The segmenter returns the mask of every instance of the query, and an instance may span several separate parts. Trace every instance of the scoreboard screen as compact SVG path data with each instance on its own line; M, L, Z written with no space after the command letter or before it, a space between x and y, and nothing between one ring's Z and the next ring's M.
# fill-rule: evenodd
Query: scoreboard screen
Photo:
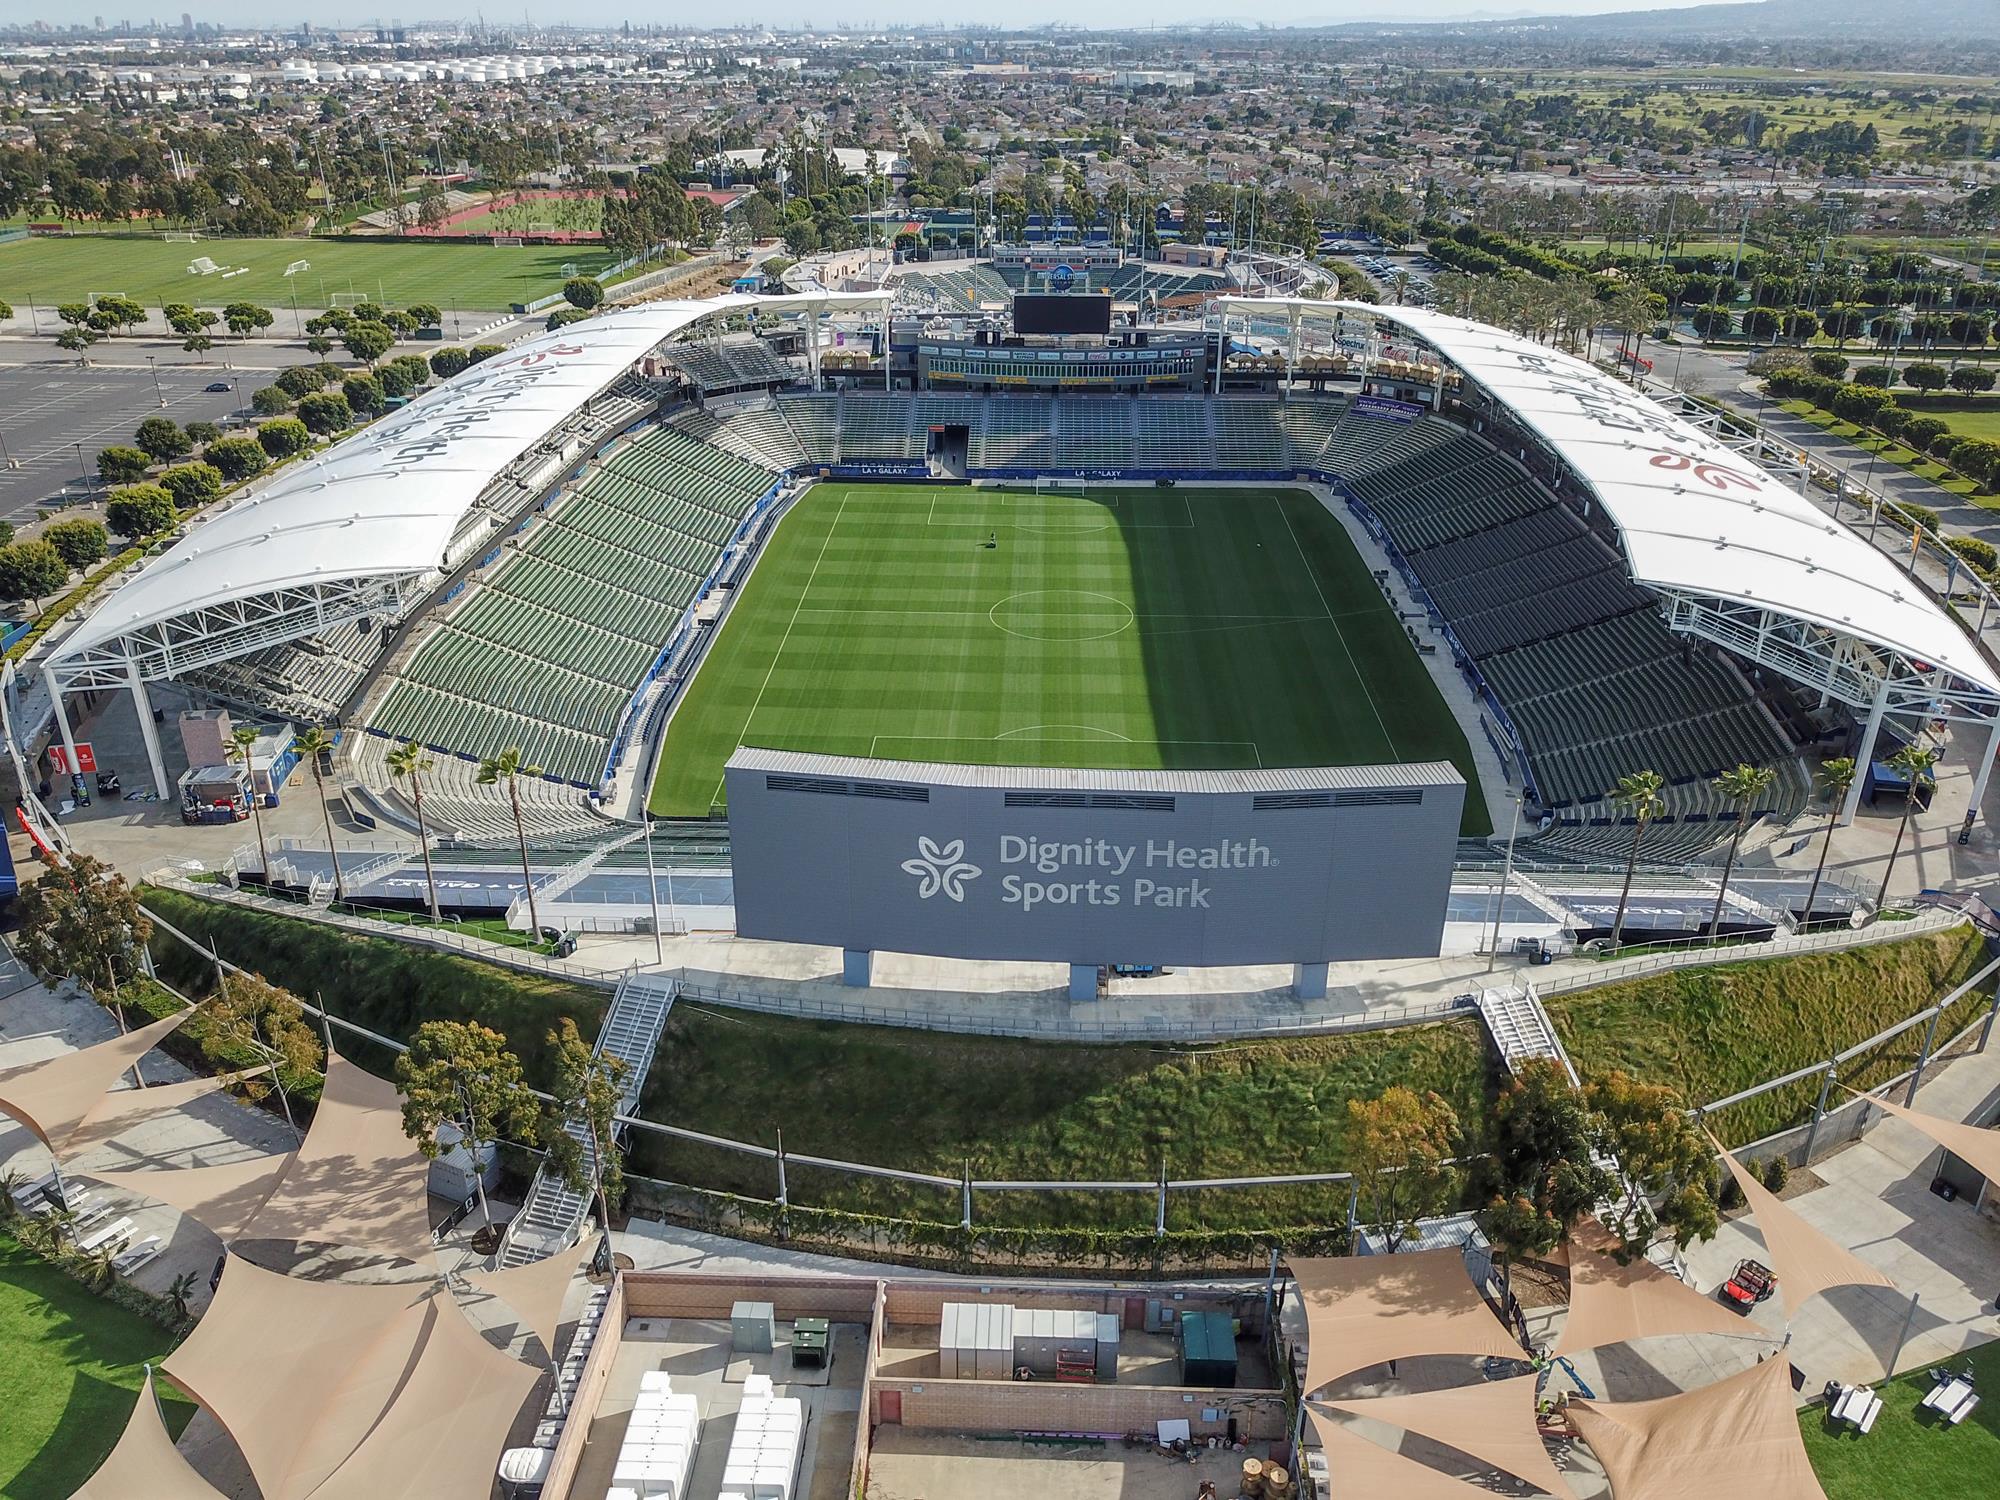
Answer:
M1101 294L1076 293L1072 294L1016 294L1013 299L1013 325L1016 333L1027 335L1107 335L1111 325L1112 298Z

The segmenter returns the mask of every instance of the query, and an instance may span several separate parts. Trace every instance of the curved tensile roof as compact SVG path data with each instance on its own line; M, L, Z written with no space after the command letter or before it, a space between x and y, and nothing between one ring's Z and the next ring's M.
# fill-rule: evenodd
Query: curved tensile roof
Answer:
M491 482L661 341L706 319L752 309L784 313L887 303L888 293L815 293L769 297L733 294L698 300L665 300L616 311L519 343L442 383L316 458L286 471L257 494L208 519L109 597L54 653L56 659L80 656L136 632L259 596L350 580L417 576L439 569L458 523Z
M1941 668L1978 690L2000 696L2000 675L1961 626L1893 560L1749 459L1588 362L1485 324L1426 309L1311 299L1217 298L1223 313L1369 318L1389 322L1430 345L1542 440L1594 494L1617 529L1634 581L1655 590L1729 601L1796 619L1895 654L1922 670Z

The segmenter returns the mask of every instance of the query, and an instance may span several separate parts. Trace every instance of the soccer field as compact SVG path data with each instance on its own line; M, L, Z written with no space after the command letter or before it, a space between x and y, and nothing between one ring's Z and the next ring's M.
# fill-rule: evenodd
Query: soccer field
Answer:
M666 816L705 816L723 800L722 767L739 744L910 760L1145 769L1290 767L1451 759L1471 784L1461 831L1479 836L1490 829L1466 740L1341 525L1305 490L1123 487L1056 494L939 485L818 484L782 522L668 728L651 795L652 810Z
M0 298L17 306L50 306L99 294L126 294L151 307L178 300L211 307L242 299L278 310L291 307L322 308L331 305L334 293L360 295L400 307L416 301L493 312L561 290L565 263L587 273L611 263L613 257L596 245L502 247L387 241L379 243L247 238L204 238L192 243L154 239L82 235L0 243ZM243 275L191 275L186 268L200 256L227 270L248 267ZM310 267L287 278L285 268L303 260Z

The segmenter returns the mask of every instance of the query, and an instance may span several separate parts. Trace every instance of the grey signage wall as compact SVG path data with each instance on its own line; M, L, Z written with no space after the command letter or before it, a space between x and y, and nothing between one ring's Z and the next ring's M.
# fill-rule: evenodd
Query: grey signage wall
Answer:
M742 749L726 768L737 928L744 937L965 958L1213 966L1435 955L1439 949L1465 783L1449 764L1247 772L1099 772L918 764Z

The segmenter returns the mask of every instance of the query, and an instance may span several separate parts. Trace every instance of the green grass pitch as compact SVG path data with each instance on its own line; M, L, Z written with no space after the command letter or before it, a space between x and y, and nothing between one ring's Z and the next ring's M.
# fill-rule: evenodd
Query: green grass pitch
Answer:
M1246 768L1452 760L1471 783L1461 830L1483 836L1490 826L1466 740L1340 523L1308 492L1292 489L1118 487L1065 493L905 484L821 483L780 524L668 729L650 799L662 816L706 816L722 802L722 766L739 744L910 760L1142 769Z
M288 310L295 294L301 308L326 308L335 293L358 294L399 306L419 301L479 310L498 310L561 290L565 263L589 273L611 262L610 254L595 246L500 247L399 242L343 242L261 238L204 238L192 243L156 239L82 235L0 243L0 298L17 305L51 306L97 294L126 294L151 307L178 300L213 307L240 300ZM190 275L187 266L204 255L226 270L248 266L247 275ZM300 260L311 268L286 278L284 270Z

